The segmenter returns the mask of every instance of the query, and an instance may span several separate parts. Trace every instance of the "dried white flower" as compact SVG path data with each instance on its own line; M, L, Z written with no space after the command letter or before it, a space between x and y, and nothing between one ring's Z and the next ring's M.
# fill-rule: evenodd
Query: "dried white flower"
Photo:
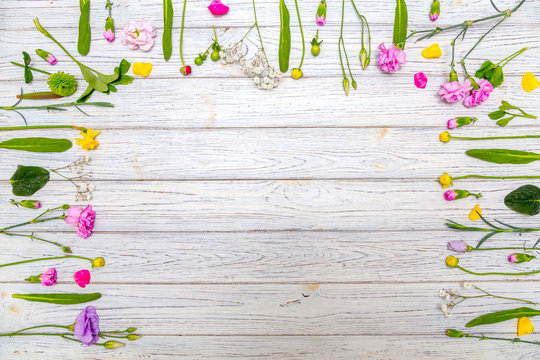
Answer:
M447 292L445 289L441 289L440 291L439 289L439 297L443 297L444 298L446 296Z
M91 184L88 184L88 190L90 191L94 191L96 188L94 184L93 183L89 183Z
M463 285L464 288L471 288L472 286L472 284L467 282L464 282Z

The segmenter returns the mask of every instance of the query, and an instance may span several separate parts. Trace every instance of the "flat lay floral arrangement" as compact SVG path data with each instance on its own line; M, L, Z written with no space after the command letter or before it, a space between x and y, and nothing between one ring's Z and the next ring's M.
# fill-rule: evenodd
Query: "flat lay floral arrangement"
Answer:
M405 0L397 0L395 4L393 39L391 44L379 43L372 39L368 19L362 14L359 1L341 0L341 13L327 14L327 0L322 0L308 13L300 13L297 0L279 0L276 6L280 21L278 64L271 64L265 46L265 35L258 23L256 1L252 0L253 24L244 35L231 44L220 43L215 27L207 29L207 42L201 45L201 51L192 61L183 57L184 20L190 8L190 0L183 0L181 14L174 14L172 0L163 0L162 6L156 6L163 14L162 34L146 19L130 21L120 29L113 18L118 7L109 0L103 2L103 25L99 40L108 42L112 46L125 46L126 51L159 51L165 61L178 62L178 77L189 76L208 60L226 66L238 66L259 90L273 90L282 81L300 81L304 75L302 67L308 55L312 62L325 49L324 26L329 22L340 22L337 59L343 76L342 83L344 95L359 88L350 65L355 61L363 69L376 65L383 74L398 72L407 62L407 42L427 42L421 53L428 67L429 60L441 57L444 50L451 53L448 78L437 90L441 103L462 104L459 110L452 109L439 140L449 146L455 141L479 142L512 139L540 138L540 134L525 134L513 136L466 137L452 135L456 128L473 128L480 119L467 115L468 109L481 106L504 81L504 68L529 49L501 49L499 59L485 59L480 67L471 70L466 61L482 41L516 12L526 8L528 1L520 0L510 9L500 9L491 1L493 14L482 14L451 26L441 27L433 26L444 9L438 0L434 0L426 10L426 30L410 30ZM100 217L90 204L93 192L99 191L91 180L91 151L99 147L99 130L68 124L57 125L35 124L40 111L81 111L91 121L91 108L114 108L114 102L94 102L91 98L97 91L112 96L122 96L122 87L150 76L156 64L118 59L117 66L102 73L84 64L82 59L91 52L92 30L97 14L90 14L90 0L80 0L79 30L68 39L60 39L38 18L33 19L35 35L43 38L42 49L22 49L20 58L11 60L11 64L21 69L21 90L14 105L0 107L3 111L14 113L12 126L0 126L0 151L23 151L43 153L60 153L71 149L74 141L83 154L60 168L18 165L11 177L13 211L20 212L21 222L14 224L0 224L0 236L45 243L58 251L57 256L42 256L0 264L0 268L36 262L44 265L41 274L21 274L21 279L39 286L54 287L58 279L66 279L63 269L46 266L52 261L81 263L81 270L66 276L80 287L92 286L92 273L107 265L106 259L97 248L95 254L80 254L57 239L53 241L28 230L33 224L60 221L73 228L79 238L88 239ZM515 301L516 307L476 316L463 326L467 328L516 320L516 338L491 337L461 329L448 329L443 333L452 338L471 338L540 344L521 337L533 332L534 328L531 318L540 314L532 300L495 294L466 281L464 293L444 288L438 294L446 301L440 309L448 317L455 307L466 300L488 298ZM470 256L479 252L506 252L508 262L516 265L535 261L535 251L540 242L524 246L487 247L490 238L500 233L524 233L540 231L536 226L521 227L486 217L478 203L467 217L483 225L465 225L450 219L446 224L456 237L446 247L460 256ZM134 327L108 331L102 331L97 309L87 304L71 324L30 324L25 328L2 334L0 337L25 336L55 336L77 343L115 349L140 338ZM507 165L508 176L480 174L442 174L439 179L446 202L470 197L483 198L480 190L453 188L462 179L498 180L511 179L539 179L540 175L510 173L511 164L527 164L540 159L540 155L520 149L470 149L465 153L475 160ZM532 184L524 184L505 196L504 205L513 211L530 217L540 213L540 188ZM503 132L523 118L535 119L536 115L504 99L498 108L486 108L485 118L495 122ZM101 298L101 293L50 293L12 294L13 298L62 305L85 304ZM67 204L42 204L38 194L45 192L51 177L74 187L74 201L86 204L82 206ZM346 11L356 14L361 33L361 50L357 55L347 51L344 38L344 17ZM461 266L456 255L446 257L446 265L453 271L460 270L470 275L527 276L540 271L480 272ZM57 129L73 129L72 139L49 137L11 137L7 134L36 130L53 137ZM207 4L209 17L222 17L234 10L234 5L214 0ZM533 72L523 72L521 89L511 91L532 93L540 84ZM470 49L459 49L470 27L486 29ZM37 92L25 92L23 87L36 77L46 77L48 88ZM51 70L63 66L59 53L67 60L76 64L79 70L76 74ZM458 239L463 230L477 232L480 238L474 246ZM441 32L452 32L455 36L447 48L433 42ZM419 72L410 81L419 89L424 89L429 79L427 73ZM313 21L318 27L317 33L305 37L302 24ZM248 36L256 36L258 47L254 52L244 44ZM300 33L299 39L291 36L291 15ZM301 45L301 54L290 54L293 41ZM172 29L180 23L180 39L173 39ZM179 59L172 58L172 48L179 43ZM162 37L162 49L154 49L157 36ZM76 40L76 48L71 49L61 44ZM306 56L306 46L310 46L310 51Z

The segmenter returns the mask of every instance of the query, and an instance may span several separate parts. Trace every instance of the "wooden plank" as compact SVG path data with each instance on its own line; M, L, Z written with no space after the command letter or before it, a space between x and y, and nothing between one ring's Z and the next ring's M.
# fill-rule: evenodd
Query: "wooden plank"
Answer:
M104 283L206 283L211 284L232 283L279 283L283 282L308 283L358 283L419 282L436 279L440 282L454 281L458 278L471 278L466 274L448 269L444 263L444 257L451 254L459 256L462 265L477 272L499 271L510 272L537 270L537 262L517 265L509 263L506 259L508 255L519 250L493 251L479 251L463 255L445 251L447 241L462 240L473 246L481 239L482 235L475 232L443 231L314 232L217 232L95 233L87 240L78 239L74 233L36 233L35 235L70 246L74 254L91 257L105 256L106 266L93 274L94 290ZM87 263L76 260L58 260L8 267L0 271L0 282L22 282L28 275L42 273L45 268L56 267L61 283L71 283L71 274ZM0 236L1 251L0 263L5 263L44 256L60 256L60 251L49 245L25 239ZM520 247L526 242L532 247L539 235L531 234L503 234L491 238L483 247ZM489 276L482 279L502 280L501 276ZM539 274L524 279L540 279Z
M334 360L349 360L358 359L381 360L403 359L430 360L435 358L445 360L472 358L479 360L498 360L535 359L539 352L535 345L482 341L474 339L452 339L440 334L435 335L401 336L364 335L360 336L290 336L280 337L276 336L252 337L230 336L149 336L128 344L122 349L108 350L98 347L86 348L56 340L37 338L12 338L8 340L1 340L0 357L7 358L30 360L53 357L57 360L71 360L75 357L82 360L123 359L148 358L153 360L184 359L226 359L327 360L330 353ZM60 346L65 351L57 351Z
M540 148L534 139L522 140L517 143L515 139L492 141L463 141L455 140L448 144L441 143L438 138L439 133L444 130L442 126L438 128L333 128L251 129L159 130L103 130L98 139L100 143L98 149L87 153L92 158L88 169L96 180L149 180L194 179L356 179L361 178L382 179L436 179L446 170L455 176L476 173L503 176L522 174L533 174L540 169L536 164L509 167L481 161L468 157L464 152L469 148L506 148L540 152ZM34 164L46 159L48 168L63 167L76 159L81 149L74 145L74 149L54 156L17 151L1 150L3 167L7 179L19 164ZM488 119L481 119L475 127L451 132L456 136L501 136L501 129ZM45 130L0 133L0 140L16 137L42 136L53 132ZM536 127L521 127L517 118L514 134L540 134ZM76 138L79 132L72 130L54 131L55 137ZM486 180L477 180L475 186L481 186Z
M362 77L362 91L351 92L348 98L343 93L341 80L334 78L308 78L303 80L301 85L288 78L270 93L254 88L250 79L200 79L195 78L167 79L136 80L132 85L119 88L119 92L112 95L96 94L91 98L95 101L108 101L114 103L115 108L85 108L91 118L73 109L64 112L36 110L24 111L29 124L73 124L101 129L134 127L147 129L166 128L178 129L208 127L384 127L441 126L441 132L447 119L457 116L475 116L489 124L486 113L494 110L505 100L520 107L533 114L540 115L537 93L523 94L520 89L521 79L516 77L507 78L507 87L496 90L485 104L469 111L460 104L444 106L435 92L445 78L439 77L433 80L425 91L413 90L412 78L388 77ZM21 81L2 82L0 96L9 105L20 91ZM22 119L16 113L0 111L0 124L23 125ZM517 119L514 124L532 125L537 124L538 120ZM151 105L142 101L141 94L152 94ZM43 89L46 85L33 84L33 90ZM292 96L296 100L293 106L282 106L291 103ZM148 110L141 116L141 107Z
M463 220L478 201L475 197L451 202L445 201L439 184L432 180L403 181L305 180L215 181L187 181L97 182L92 204L97 212L96 231L238 231L265 230L385 230L390 225L393 230L429 230L444 229L444 218ZM485 215L518 225L532 226L535 222L501 206L505 195L524 183L517 181L508 181L503 183L491 182L476 188L464 182L462 188L484 193L482 204ZM52 182L33 196L43 201L44 207L55 206L64 203L74 203L74 190L64 182ZM9 183L3 181L0 185L0 210L3 214L2 223L13 224L21 221L21 211L14 211L8 200L12 198ZM33 225L26 230L67 230L67 225L59 221Z
M0 285L4 313L0 331L4 332L37 324L71 324L84 305L54 305L9 298L11 293L21 293L53 291L102 292L102 298L92 303L99 313L101 330L122 330L128 327L137 327L139 332L144 335L319 335L368 335L372 334L399 335L412 335L439 334L447 328L464 328L464 324L476 316L489 312L520 307L523 303L501 299L473 299L454 308L451 317L447 318L439 308L445 301L438 296L439 288L453 288L464 294L477 294L477 292L462 288L458 282L444 284L427 282L412 284L263 284L205 285L143 284L139 285L113 284L88 285L83 291L74 284L57 285L52 289L45 289L39 284L10 284ZM536 288L520 281L505 281L490 283L474 282L480 287L502 296L515 296L518 292L520 297L535 300ZM516 332L516 320L478 327L473 331L510 334Z

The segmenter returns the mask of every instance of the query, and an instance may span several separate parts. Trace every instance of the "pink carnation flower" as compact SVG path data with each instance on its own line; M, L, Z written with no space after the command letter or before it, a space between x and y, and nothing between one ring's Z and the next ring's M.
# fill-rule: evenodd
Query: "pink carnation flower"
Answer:
M449 103L454 103L464 98L472 89L471 82L469 79L466 79L462 85L457 80L443 83L440 88L438 93L441 97L441 99Z
M110 29L106 30L104 30L103 33L104 38L109 42L113 42L115 40L115 36L114 32Z
M120 39L122 43L130 48L130 49L135 50L139 48L144 51L148 51L154 46L155 40L154 40L157 35L156 30L151 26L150 22L143 19L140 25L132 21L129 21L128 25L125 27L120 35Z
M57 278L57 273L55 268L50 268L42 274L41 273L40 280L42 285L47 286L51 286L55 284L56 284Z
M92 210L92 208L89 204L84 210L77 206L71 206L68 211L67 218L66 216L65 222L72 226L76 227L78 236L85 239L90 236L94 227L96 212Z
M489 81L484 79L481 79L478 81L479 89L473 90L471 94L465 98L463 104L469 108L474 107L479 105L485 101L489 98L490 94L494 89L492 85Z
M323 16L316 15L316 24L323 26L326 24L326 18Z
M447 121L447 128L452 130L457 128L457 119L453 118L455 119L451 119Z
M428 81L426 74L422 72L419 72L414 75L414 82L416 87L419 88L423 89L425 88L427 84L427 79Z
M379 66L383 71L393 73L400 69L401 65L406 62L406 53L402 50L398 49L393 43L387 49L382 42L378 47L379 53L378 60Z
M76 272L73 276L74 279L78 286L82 287L80 288L84 288L90 283L91 277L90 272L87 270L81 270Z
M223 15L228 13L229 9L229 7L225 5L219 0L213 0L208 7L208 8L213 15Z
M458 195L455 191L451 190L449 190L444 193L444 197L447 201L451 201L455 200Z

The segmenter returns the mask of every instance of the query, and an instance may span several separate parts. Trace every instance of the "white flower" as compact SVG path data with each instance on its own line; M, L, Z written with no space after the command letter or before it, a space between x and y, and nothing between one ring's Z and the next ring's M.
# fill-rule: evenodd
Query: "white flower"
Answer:
M88 193L87 193L84 198L85 201L90 201L92 198L92 194Z
M451 289L449 293L454 296L458 296L460 295L458 291L453 289Z
M260 78L256 76L255 78L254 76L254 83L257 85L261 84L260 83Z
M96 188L94 184L93 183L89 183L91 184L88 184L88 190L90 191L94 191Z
M472 286L472 284L467 282L464 282L463 285L464 288L471 288Z
M82 192L86 192L88 188L87 184L85 183L83 183L78 186L79 187L79 191Z
M441 289L440 291L439 289L439 297L443 297L443 298L445 297L447 293L445 289Z

